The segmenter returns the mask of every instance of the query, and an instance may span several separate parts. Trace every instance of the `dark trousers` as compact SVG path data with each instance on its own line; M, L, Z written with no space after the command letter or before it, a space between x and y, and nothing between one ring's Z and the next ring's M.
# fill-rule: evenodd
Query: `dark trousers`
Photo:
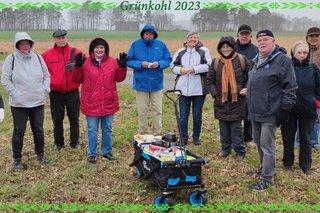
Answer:
M294 148L295 134L299 124L300 143L299 160L299 166L303 171L307 170L311 168L312 159L311 142L310 144L311 136L315 119L310 117L304 116L298 116L294 113L291 113L289 121L281 126L281 130L283 142L284 149L283 158L283 162L284 166L292 166L294 162Z
M233 147L235 152L238 154L244 155L246 152L243 140L242 129L241 120L237 121L225 121L219 120L220 136L221 145L222 149L229 152L232 148Z
M202 110L206 95L202 95L200 96L182 96L179 98L180 116L180 122L181 134L183 139L188 139L188 120L189 118L191 105L192 105L193 123L193 133L192 135L193 139L199 139L201 131L202 123Z
M244 125L243 132L244 142L249 142L253 140L252 133L252 125L250 120L244 119L243 121Z
M33 137L35 146L35 153L38 155L43 155L44 151L44 132L43 128L44 114L44 105L36 107L31 108L11 107L11 111L12 113L14 126L13 133L12 141L13 157L15 159L21 158L22 156L23 141L24 135L26 129L27 121L29 118L31 127L33 133Z
M50 93L50 97L51 113L54 126L54 140L56 145L63 146L64 144L64 135L63 122L65 114L65 109L67 110L67 114L70 124L70 145L74 146L79 143L79 125L80 105L80 101L79 90L77 89L67 93L52 91Z

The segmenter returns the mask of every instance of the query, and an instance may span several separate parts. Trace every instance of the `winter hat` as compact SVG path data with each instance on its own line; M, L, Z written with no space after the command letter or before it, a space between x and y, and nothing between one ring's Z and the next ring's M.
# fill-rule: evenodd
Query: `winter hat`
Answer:
M314 35L320 35L320 28L316 27L313 27L309 28L307 32L307 36Z
M235 39L231 36L225 36L221 37L221 38L218 44L217 49L219 51L223 45L224 44L226 43L227 44L232 48L233 48L234 50L236 43Z
M273 38L274 38L274 36L272 32L273 31L271 31L267 29L263 30L261 30L257 33L256 38L256 39L263 36L269 36Z
M238 30L238 34L242 32L246 32L251 33L252 31L251 27L248 25L244 24L240 26Z
M105 47L105 53L108 57L109 51L109 46L108 44L104 39L100 38L96 38L92 40L89 47L89 54L91 54L94 50L95 47L99 45L101 45Z
M301 50L305 50L303 49L307 50L308 53L309 51L309 46L307 42L303 41L297 41L299 42L295 42L291 50L292 55L295 56L298 51Z

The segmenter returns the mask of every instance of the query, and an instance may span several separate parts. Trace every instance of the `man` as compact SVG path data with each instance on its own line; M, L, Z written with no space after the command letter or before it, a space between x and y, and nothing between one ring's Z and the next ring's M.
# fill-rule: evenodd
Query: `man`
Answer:
M320 28L316 27L312 27L308 29L306 39L309 45L310 49L310 62L316 64L320 69ZM311 144L313 149L319 149L318 137L319 135L319 122L318 115L316 119L311 137Z
M258 54L258 48L253 44L251 42L252 35L251 34L252 31L250 26L244 24L239 27L237 35L238 38L235 47L235 51L247 57L248 60L252 63L253 58ZM244 119L244 127L243 132L244 142L249 146L256 146L251 142L253 138L252 137L252 128L251 121L247 119Z
M156 135L161 134L162 122L161 118L162 114L162 100L163 78L163 70L169 66L172 59L171 55L166 45L161 41L157 39L158 35L153 25L145 25L140 34L141 38L133 42L129 50L127 65L133 69L134 69L133 82L133 89L136 90L136 98L139 121L138 119L139 126L138 133L142 134L146 134L148 129L148 108L151 103L152 110L152 132Z
M63 122L66 108L67 114L70 124L70 145L72 148L81 149L79 142L79 111L80 105L79 88L80 84L72 82L72 73L74 65L74 56L81 51L68 45L67 30L59 29L53 33L54 43L54 47L44 52L42 55L51 75L51 81L50 86L51 90L50 94L51 112L54 128L54 138L55 148L58 152L62 149L65 143L64 138Z
M276 45L273 33L269 30L261 30L256 35L259 53L257 57L253 60L254 64L249 74L247 99L248 103L248 119L252 120L253 130L253 138L257 145L261 166L259 172L259 180L249 187L255 191L263 191L270 187L273 183L275 171L276 157L276 149L275 145L277 126L279 126L288 120L291 108L295 103L295 93L297 86L293 66L291 61L286 55L286 50Z

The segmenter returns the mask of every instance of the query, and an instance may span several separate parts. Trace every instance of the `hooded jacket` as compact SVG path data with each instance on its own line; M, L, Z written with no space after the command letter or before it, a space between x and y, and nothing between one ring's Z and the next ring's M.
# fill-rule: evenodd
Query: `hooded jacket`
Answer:
M219 58L215 58L212 62L210 69L207 76L206 86L211 95L214 99L214 114L216 119L224 121L236 121L244 119L246 114L246 97L239 94L240 91L244 88L246 88L247 80L247 74L249 70L250 66L249 61L245 58L246 69L242 71L240 60L238 55L232 60L232 64L234 71L238 94L237 98L237 102L232 103L230 90L229 89L228 101L222 104L222 70L224 66L222 62ZM217 48L219 53L222 55L220 51L221 47L226 42L229 46L234 48L235 42L232 37L228 36L229 37L222 37L219 42ZM219 60L217 70L215 70L214 63L215 60ZM235 53L234 51L228 58L231 58Z
M77 83L82 83L81 92L81 110L84 115L89 116L103 116L113 114L119 110L119 99L117 91L116 83L122 81L126 78L127 68L120 68L116 60L109 56L109 45L104 39L100 38L95 38L90 44L89 58L88 56L85 62L81 68L75 67L73 73L73 81ZM93 45L98 39L106 43L105 54L100 63L95 59L93 51L94 48Z
M42 56L47 66L51 76L51 82L50 84L51 90L61 92L69 92L78 88L79 88L80 84L72 82L72 71L68 71L64 68L69 62L72 49L72 47L67 44L67 45L63 47L59 47L55 45L53 48L49 49L42 54ZM80 50L76 49L75 50L75 55L81 52Z
M209 50L200 42L198 42L197 46L191 49L185 44L185 47L178 50L174 55L171 65L172 70L173 74L177 75L175 89L180 90L183 96L197 96L207 94L204 88L205 86L206 73L208 72L212 59ZM194 74L181 75L180 71L182 67L185 68L193 68L195 72Z
M312 117L316 118L316 100L320 100L320 71L318 67L314 64L310 63L309 58L307 58L300 62L300 61L293 57L292 59L294 67L298 88L296 92L296 104L293 106L292 111L297 114L303 116Z
M127 65L134 70L133 73L133 89L138 91L142 91L149 92L158 91L163 89L163 69L168 68L172 59L171 55L166 45L161 41L157 39L157 34L154 27L151 25L146 25L142 30L140 34L141 38L134 41L131 46L128 53L128 58ZM150 63L158 62L159 66L156 68L142 68L142 62L146 61ZM148 31L152 32L154 35L154 40L143 40L143 33Z
M296 94L297 86L296 79L292 62L286 55L286 50L276 45L275 49L263 63L258 66L258 56L253 60L254 64L249 74L247 98L248 106L248 119L259 122L276 123L276 115L281 109L290 111L296 100Z
M29 40L31 43L31 49L29 53L25 54L21 52L17 47L16 51L12 54L7 56L4 62L2 69L2 84L8 93L9 95L9 102L10 106L17 107L21 107L30 108L40 106L45 104L45 95L50 92L50 75L48 71L47 67L42 57L33 52L32 50L34 42L28 34L24 32L16 33L14 44L16 48L19 41L25 40Z

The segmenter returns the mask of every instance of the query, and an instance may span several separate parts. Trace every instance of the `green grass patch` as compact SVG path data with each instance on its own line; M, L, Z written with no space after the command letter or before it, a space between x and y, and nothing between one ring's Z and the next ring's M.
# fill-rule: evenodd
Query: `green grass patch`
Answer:
M133 148L131 142L137 131L137 115L135 99L135 93L130 86L118 85L121 109L115 116L113 130L113 153L118 160L114 162L103 161L99 155L97 164L93 165L87 162L87 134L85 118L81 115L80 122L80 142L82 146L82 150L74 150L69 147L69 126L66 118L65 131L66 147L59 152L53 150L53 132L48 99L45 108L45 154L50 161L49 165L40 165L35 158L33 140L29 123L25 136L23 152L23 164L27 166L27 171L13 171L12 166L12 150L11 146L12 128L12 119L8 102L8 97L1 86L0 92L5 102L5 120L0 125L0 174L0 203L7 204L27 203L32 204L73 204L77 205L102 204L110 204L119 205L126 204L143 205L147 206L153 203L154 198L161 193L160 189L150 181L134 176L135 169L129 166L133 159ZM202 146L194 146L191 141L187 148L208 162L202 168L202 177L207 189L207 193L209 198L208 203L212 205L221 205L224 210L230 206L252 204L260 205L265 204L292 205L314 205L319 202L320 196L319 173L309 176L304 175L299 168L297 156L293 172L285 172L282 168L282 141L278 134L277 151L277 170L275 180L275 186L263 193L256 193L249 190L248 186L257 179L253 176L246 175L248 171L253 171L259 167L259 160L256 148L248 148L247 157L241 162L236 162L232 156L221 159L216 156L220 149L218 122L214 119L212 98L208 96L205 102L203 114ZM173 131L177 133L177 127L172 103L164 95L163 102L163 132ZM193 190L178 190L174 196L175 203L183 205L187 203L188 196ZM318 170L320 158L318 152L313 152L313 167L314 171ZM192 130L192 119L190 119L189 134ZM181 212L191 212L189 208ZM101 153L99 139L98 151ZM252 208L251 212L260 210ZM295 149L296 157L299 150Z

